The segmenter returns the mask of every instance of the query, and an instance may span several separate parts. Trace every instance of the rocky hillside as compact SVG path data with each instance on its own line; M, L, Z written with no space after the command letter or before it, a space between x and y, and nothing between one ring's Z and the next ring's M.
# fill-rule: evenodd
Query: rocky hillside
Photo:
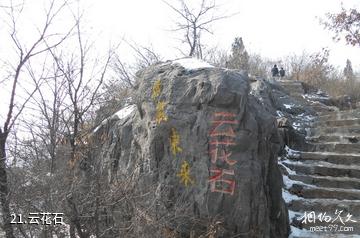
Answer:
M90 162L106 176L109 189L120 190L120 196L125 196L121 204L117 203L107 209L113 218L112 227L123 227L111 235L131 237L284 237L339 237L360 234L354 221L354 231L326 231L320 227L341 226L339 218L332 223L328 219L339 214L348 222L357 219L359 208L359 170L355 165L360 157L357 113L353 111L339 111L339 107L352 107L341 99L330 99L324 92L309 88L301 82L285 80L280 81L249 77L243 72L213 67L203 62L187 58L153 65L137 74L137 85L124 108L102 122L94 131L94 140L98 146ZM322 220L319 224L316 218L319 214Z
M277 237L288 237L289 231L288 214L282 195L282 178L278 163L278 156L284 145L277 128L276 114L270 84L261 79L251 79L243 72L213 67L204 63L190 59L181 59L152 66L138 73L138 84L133 92L132 103L101 123L94 131L94 138L99 148L92 157L92 163L101 163L101 169L107 176L110 188L131 187L131 194L127 195L122 204L116 204L110 208L114 217L115 227L128 227L116 232L122 237ZM285 97L285 93L278 93Z

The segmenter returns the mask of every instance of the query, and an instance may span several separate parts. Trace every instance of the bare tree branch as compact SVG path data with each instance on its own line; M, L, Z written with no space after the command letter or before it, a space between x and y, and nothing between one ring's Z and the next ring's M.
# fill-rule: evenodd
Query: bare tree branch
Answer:
M211 24L215 22L232 16L233 15L222 15L218 16L214 15L215 11L217 7L216 2L211 0L202 0L197 11L196 10L192 10L184 0L178 0L181 6L177 7L175 5L171 4L167 1L163 0L163 2L173 10L181 18L175 23L176 27L172 31L184 31L184 38L181 42L185 42L189 49L186 55L189 56L195 56L199 58L203 58L203 46L201 42L202 31L212 34L212 31L210 30Z

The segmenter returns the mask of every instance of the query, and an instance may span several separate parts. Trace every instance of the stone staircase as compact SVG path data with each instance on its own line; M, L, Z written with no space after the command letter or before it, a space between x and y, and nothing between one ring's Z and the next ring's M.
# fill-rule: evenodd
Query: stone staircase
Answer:
M306 151L295 151L288 148L288 154L286 158L280 161L283 171L285 187L283 191L285 201L287 202L292 230L290 237L360 237L360 111L353 110L345 111L333 111L334 108L328 108L324 105L317 104L314 108L318 113L318 117L307 127ZM283 87L299 99L304 98L299 83L279 82ZM312 106L316 104L308 99L307 105Z

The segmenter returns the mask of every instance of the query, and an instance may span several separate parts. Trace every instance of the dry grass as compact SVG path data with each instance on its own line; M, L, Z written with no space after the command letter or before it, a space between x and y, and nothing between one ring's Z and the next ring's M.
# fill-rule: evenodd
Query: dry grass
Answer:
M325 80L322 85L319 85L320 88L327 92L330 96L335 97L346 95L350 96L352 100L356 101L360 101L360 80Z

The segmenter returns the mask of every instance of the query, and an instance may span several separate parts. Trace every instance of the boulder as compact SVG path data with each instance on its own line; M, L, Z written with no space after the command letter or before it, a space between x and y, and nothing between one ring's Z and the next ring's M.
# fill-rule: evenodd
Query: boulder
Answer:
M101 170L107 175L109 186L116 186L126 180L136 196L126 196L132 215L127 217L120 213L114 221L122 228L127 224L142 224L131 228L133 237L198 237L208 235L212 237L272 237L276 238L287 237L289 232L288 213L282 195L282 178L278 165L277 157L282 145L277 128L275 109L269 111L255 94L251 93L250 80L244 72L212 67L204 63L191 59L183 59L154 65L137 73L137 83L132 96L134 104L127 106L95 129L94 138L98 147L92 159L101 162ZM116 204L111 208L117 212L125 204ZM127 237L131 237L128 229Z

